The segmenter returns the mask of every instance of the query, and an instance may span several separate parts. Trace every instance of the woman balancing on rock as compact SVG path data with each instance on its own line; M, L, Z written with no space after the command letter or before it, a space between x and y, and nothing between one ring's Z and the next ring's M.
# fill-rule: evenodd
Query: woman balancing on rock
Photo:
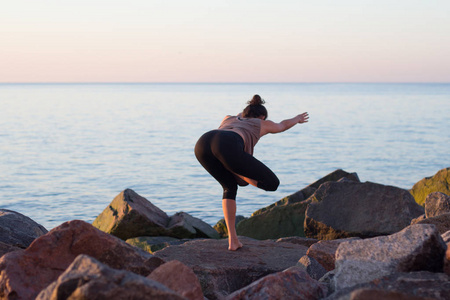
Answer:
M253 148L261 137L269 133L277 133L285 131L297 124L308 122L308 113L304 113L277 123L267 120L267 109L263 106L265 102L259 95L255 95L242 112L236 116L226 116L217 130L210 131L202 135L195 146L195 154L201 165L223 186L223 196L222 205L224 216L228 231L229 250L236 250L243 246L238 239L235 227L236 209L236 197L238 186L245 186L249 184L267 191L275 191L279 185L279 179L270 169L257 159L253 157Z

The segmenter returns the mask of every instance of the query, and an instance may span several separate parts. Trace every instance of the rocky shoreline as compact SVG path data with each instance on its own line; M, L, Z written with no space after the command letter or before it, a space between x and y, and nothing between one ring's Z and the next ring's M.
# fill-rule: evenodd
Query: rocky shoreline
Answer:
M17 212L0 209L0 299L289 299L450 299L450 211L450 167L416 183L409 191L395 187L369 182L360 182L357 174L336 170L299 191L255 212L249 218L237 217L237 232L245 247L235 251L227 251L227 230L222 219L213 227L183 211L169 216L145 198L128 189L118 194L92 224L78 220L66 222L49 231L29 218Z

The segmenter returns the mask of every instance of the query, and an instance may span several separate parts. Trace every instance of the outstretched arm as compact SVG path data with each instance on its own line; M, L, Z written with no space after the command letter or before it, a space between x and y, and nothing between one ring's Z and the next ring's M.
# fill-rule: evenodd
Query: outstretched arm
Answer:
M279 133L287 130L294 126L294 125L303 123L308 122L309 116L307 112L306 112L289 119L284 120L279 123L276 123L272 121L268 120L262 120L261 124L261 128L260 135L262 136L268 133Z

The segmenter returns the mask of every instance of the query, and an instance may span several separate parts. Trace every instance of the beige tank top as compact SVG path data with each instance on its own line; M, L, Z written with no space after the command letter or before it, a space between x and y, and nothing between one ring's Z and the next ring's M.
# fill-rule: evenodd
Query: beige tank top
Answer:
M249 154L253 155L253 151L254 147L260 138L261 123L261 119L255 118L243 118L235 116L227 116L220 125L218 129L223 130L232 131L237 133L243 138L244 142L244 151Z

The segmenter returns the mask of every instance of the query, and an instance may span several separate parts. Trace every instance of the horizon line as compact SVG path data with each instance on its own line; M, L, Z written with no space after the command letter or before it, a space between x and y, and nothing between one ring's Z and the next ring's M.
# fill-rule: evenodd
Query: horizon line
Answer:
M356 81L358 82L348 81L338 82L330 81L332 82L322 81L324 82L316 81L310 82L306 81L300 82L289 82L291 81L281 82L276 81L272 82L270 81L264 82L251 82L253 81L245 82L227 82L223 81L213 82L200 82L179 81L169 82L147 81L109 81L77 82L68 81L66 82L50 81L48 82L0 82L0 85L13 84L450 84L450 81L408 81L388 82Z

